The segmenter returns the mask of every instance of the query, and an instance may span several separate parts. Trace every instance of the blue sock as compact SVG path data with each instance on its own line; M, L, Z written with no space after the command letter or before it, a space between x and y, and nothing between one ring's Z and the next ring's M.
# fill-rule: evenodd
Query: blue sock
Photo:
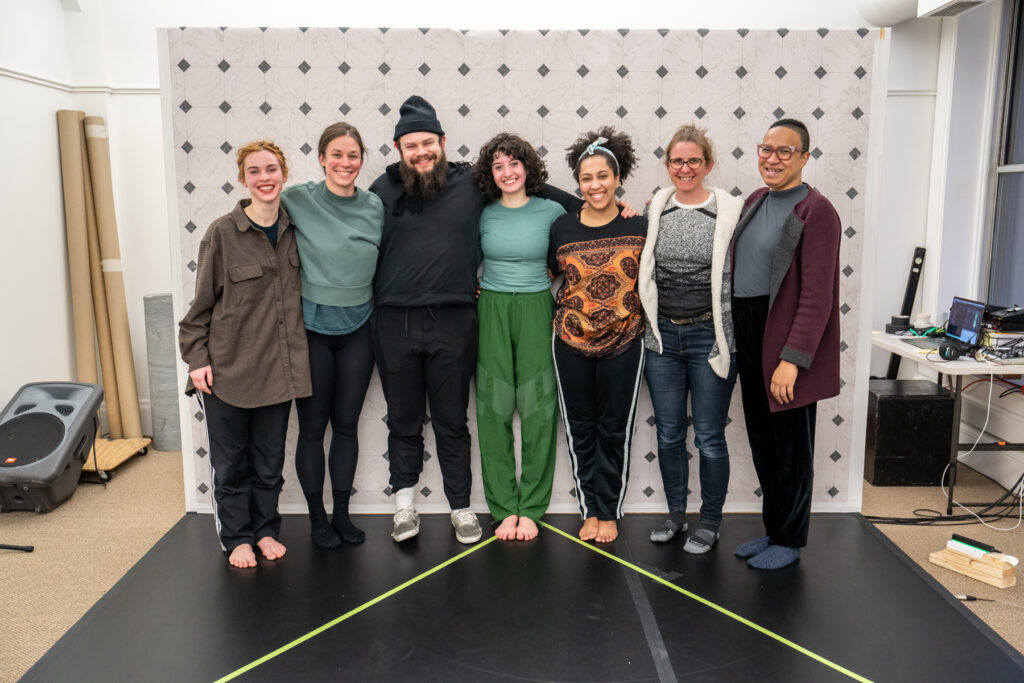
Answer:
M736 547L734 554L742 558L750 558L762 552L770 546L770 541L768 536L765 536L746 542Z
M799 559L801 552L800 548L777 545L770 545L768 548L748 560L748 564L752 567L759 569L779 569L787 566Z

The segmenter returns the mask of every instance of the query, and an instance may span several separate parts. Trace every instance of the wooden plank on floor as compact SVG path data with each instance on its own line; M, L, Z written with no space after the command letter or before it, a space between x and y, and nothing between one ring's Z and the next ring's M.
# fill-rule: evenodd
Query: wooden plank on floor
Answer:
M91 452L83 466L83 471L96 471L97 466L102 471L114 469L153 443L151 438L142 437L140 438L116 439L109 439L100 438L95 440L95 464Z

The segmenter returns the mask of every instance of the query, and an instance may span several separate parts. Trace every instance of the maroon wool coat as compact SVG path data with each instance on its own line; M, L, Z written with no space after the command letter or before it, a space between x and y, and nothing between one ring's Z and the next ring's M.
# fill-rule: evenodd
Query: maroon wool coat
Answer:
M839 260L841 225L837 212L828 200L816 190L808 186L808 195L796 205L784 223L773 256L770 277L769 309L762 350L764 383L771 412L800 407L838 395L840 389ZM799 369L794 388L794 400L783 406L770 395L770 380L781 359L793 362ZM745 201L742 215L734 234L730 252L735 274L735 245L743 231L768 194L768 188L761 188L750 195Z

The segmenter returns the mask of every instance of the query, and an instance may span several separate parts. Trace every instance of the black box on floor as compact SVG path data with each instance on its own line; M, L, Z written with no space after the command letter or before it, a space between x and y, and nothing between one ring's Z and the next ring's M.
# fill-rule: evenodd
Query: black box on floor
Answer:
M954 398L951 391L928 380L903 380L871 379L870 385L864 469L864 478L873 485L939 485L943 471L949 460Z

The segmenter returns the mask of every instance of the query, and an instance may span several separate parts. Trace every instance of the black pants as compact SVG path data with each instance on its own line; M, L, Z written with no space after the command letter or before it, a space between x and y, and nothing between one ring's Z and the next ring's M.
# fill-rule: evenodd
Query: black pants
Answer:
M643 347L641 338L634 340L628 349L612 358L585 358L557 338L552 342L559 398L578 503L583 519L595 517L599 520L615 520L622 516L622 505L628 479L631 442L635 429L636 408L643 371Z
M323 441L328 421L332 429L331 444L327 460L333 489L343 491L351 490L358 457L358 422L373 369L374 362L370 338L369 322L346 335L327 335L307 330L313 395L296 401L299 425L299 431L295 462L297 475L304 493L323 491L325 471Z
M278 538L282 519L278 512L278 499L284 481L282 473L285 456L285 444L291 401L250 409L234 407L211 394L201 394L208 432L217 528L223 548L229 553L240 544L252 544L265 537Z
M374 353L388 409L388 452L391 486L393 490L415 486L423 469L424 453L422 430L426 416L426 397L429 401L431 419L445 494L452 509L469 507L471 486L470 453L471 445L467 422L470 383L476 364L478 328L476 309L470 306L445 307L377 307L371 319L371 333Z
M733 310L737 351L737 360L745 422L755 468L762 492L763 520L766 532L773 544L795 547L807 545L812 495L816 403L797 408L771 412L765 387L762 363L762 349L768 310L768 296L746 298L733 298Z

